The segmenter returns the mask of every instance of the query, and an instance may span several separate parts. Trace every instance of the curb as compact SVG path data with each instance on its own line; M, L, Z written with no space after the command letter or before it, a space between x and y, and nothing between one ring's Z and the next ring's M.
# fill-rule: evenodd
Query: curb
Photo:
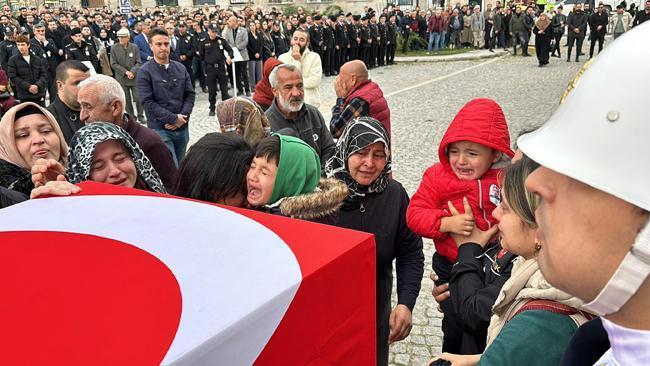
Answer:
M474 53L470 51L466 53L454 55L436 56L418 56L408 57L410 56L395 57L395 61L400 63L409 62L439 62L462 61L475 60L498 57L510 54L511 53L501 50L495 50L495 52L486 52Z

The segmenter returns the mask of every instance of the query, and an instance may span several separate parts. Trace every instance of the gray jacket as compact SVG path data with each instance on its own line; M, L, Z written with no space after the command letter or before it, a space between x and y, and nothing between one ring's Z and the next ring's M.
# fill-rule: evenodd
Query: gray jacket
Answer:
M110 59L110 63L115 75L115 79L123 86L136 86L137 72L141 65L139 47L130 42L125 50L120 44L116 44L111 47ZM129 79L125 76L127 71L130 71L136 75L133 79Z
M245 28L239 27L237 29L237 35L235 40L233 37L233 30L229 27L225 27L222 33L223 38L225 38L231 47L234 48L236 47L241 55L244 61L248 61L249 57L247 49L248 41L248 32Z

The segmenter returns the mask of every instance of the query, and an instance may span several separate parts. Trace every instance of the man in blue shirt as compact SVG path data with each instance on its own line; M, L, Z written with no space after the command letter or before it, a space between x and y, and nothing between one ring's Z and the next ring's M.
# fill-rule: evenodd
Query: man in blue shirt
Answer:
M190 115L194 106L195 94L189 74L181 62L170 60L170 39L168 34L164 29L155 28L150 32L149 42L153 55L153 59L145 63L137 73L137 90L146 115L148 127L157 132L171 151L177 166L184 157L189 139L189 132L188 125Z

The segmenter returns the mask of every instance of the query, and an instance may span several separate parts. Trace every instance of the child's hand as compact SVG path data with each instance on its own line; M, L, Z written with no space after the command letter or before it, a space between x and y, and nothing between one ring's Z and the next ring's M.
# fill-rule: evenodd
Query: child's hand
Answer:
M461 235L469 236L474 228L475 222L470 206L466 198L464 197L465 213L461 214L453 205L451 202L448 202L448 206L452 216L443 218L441 221L441 227L439 231Z

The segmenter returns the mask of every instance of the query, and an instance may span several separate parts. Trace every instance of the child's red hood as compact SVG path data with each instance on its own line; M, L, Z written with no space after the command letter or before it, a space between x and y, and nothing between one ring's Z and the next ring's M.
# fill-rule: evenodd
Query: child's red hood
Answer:
M469 141L481 144L501 152L511 158L514 156L514 152L510 149L510 138L505 116L500 106L494 100L482 98L472 100L463 106L449 126L439 146L438 152L440 161L445 167L449 168L449 163L446 152L448 145L454 142L463 141Z

